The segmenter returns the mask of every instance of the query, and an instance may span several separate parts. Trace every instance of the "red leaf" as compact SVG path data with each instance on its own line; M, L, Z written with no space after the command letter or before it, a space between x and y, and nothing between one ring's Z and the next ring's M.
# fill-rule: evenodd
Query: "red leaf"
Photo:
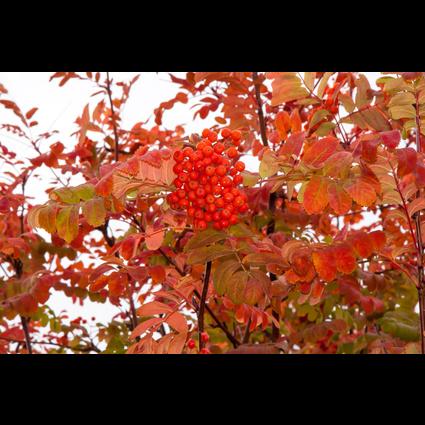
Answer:
M380 135L382 141L388 148L393 149L398 148L396 147L400 144L401 136L399 130L390 130L392 131L381 132Z

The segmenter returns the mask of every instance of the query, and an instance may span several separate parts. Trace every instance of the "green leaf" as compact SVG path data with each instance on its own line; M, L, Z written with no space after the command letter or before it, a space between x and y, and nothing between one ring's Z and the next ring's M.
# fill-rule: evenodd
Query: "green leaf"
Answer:
M214 270L213 274L213 278L214 286L216 290L219 295L224 295L226 292L227 285L230 281L232 276L240 267L240 263L235 258L218 263Z
M68 206L61 209L57 215L56 220L56 224L58 235L67 242L69 243L77 237L78 233L79 206Z
M311 120L309 124L309 128L313 128L315 125L321 121L326 117L330 115L331 115L330 112L324 109L320 109L322 110L317 110L313 115Z
M329 79L334 73L335 72L325 72L318 86L317 92L317 96L322 99L323 95Z
M260 176L258 173L254 173L244 170L245 171L241 172L241 176L243 177L243 185L248 187L252 187L256 185L256 184L260 178Z
M398 106L394 106L389 109L390 114L393 119L415 118L416 117L416 113L415 108L411 105L396 105Z
M347 95L348 94L339 93L338 98L341 102L344 108L345 108L348 113L352 113L354 111L355 107L354 101L352 100L351 96Z
M87 221L91 226L96 227L100 226L105 223L106 215L106 211L104 202L103 198L98 197L89 200L85 202L82 206L82 212Z
M399 93L398 93L392 97L388 104L389 107L405 105L412 105L416 102L415 98L413 94L409 92L401 92Z
M417 314L413 312L400 310L398 311L392 311L385 313L383 317L380 319L378 321L381 326L383 331L391 335L406 341L415 341L419 340L420 335L419 326L419 318Z
M316 72L305 72L304 75L304 82L307 88L311 91L313 91L315 79L316 77Z
M276 156L273 151L269 150L266 150L261 161L259 169L259 173L261 177L261 178L265 178L270 177L274 175L278 172L279 168L279 167Z
M327 136L336 126L337 125L332 122L323 122L315 132L316 135L320 137Z
M195 233L186 245L185 244L184 250L185 252L207 246L226 239L228 237L227 233L223 232L210 228L206 229L206 230Z
M245 291L248 279L248 273L244 271L238 271L232 275L227 284L227 288L226 292L230 299L236 304L242 304L245 300Z

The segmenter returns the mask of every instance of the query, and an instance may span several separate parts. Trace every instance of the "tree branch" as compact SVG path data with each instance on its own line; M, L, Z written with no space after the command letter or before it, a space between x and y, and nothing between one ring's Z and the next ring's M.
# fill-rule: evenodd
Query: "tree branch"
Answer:
M257 111L259 120L261 138L264 146L267 147L268 145L265 120L262 106L262 102L260 90L260 86L261 84L258 77L258 73L253 71L252 75L253 83L254 81L255 94L258 107Z
M115 161L118 162L119 160L119 141L117 128L116 123L115 115L115 111L112 98L111 82L109 72L107 72L107 80L106 84L107 92L109 100L112 117L112 122L115 140Z
M202 334L204 330L204 314L208 290L211 271L211 265L212 265L211 261L207 261L203 282L203 287L202 294L200 299L200 303L198 315L198 331L199 349L204 348L204 343L202 339Z

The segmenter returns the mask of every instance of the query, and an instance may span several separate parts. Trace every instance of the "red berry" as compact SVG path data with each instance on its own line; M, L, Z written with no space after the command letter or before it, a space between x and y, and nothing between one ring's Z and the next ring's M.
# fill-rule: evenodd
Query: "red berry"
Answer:
M215 203L216 207L221 208L223 208L225 204L224 200L221 198L217 198L215 201Z
M203 138L207 138L210 132L210 130L208 129L204 129L202 132L202 136Z
M205 206L206 202L204 198L202 198L198 197L195 202L196 202L196 205L202 208L203 207Z
M200 187L198 187L198 189L196 191L196 195L201 198L205 197L206 193L204 188Z
M202 152L203 150L207 145L204 141L200 141L202 142L199 142L196 146L198 152Z
M213 226L213 228L217 230L221 230L221 226L220 221L214 221Z
M212 194L208 194L205 199L208 204L213 204L215 201L215 199L213 195Z
M208 176L213 176L215 173L216 168L210 165L208 166L207 166L205 170L205 174Z
M239 206L239 211L242 212L242 213L247 211L249 207L248 206L246 203L244 204L240 207Z
M188 342L188 348L191 349L195 348L196 344L194 340L192 339L191 338Z
M219 221L221 218L221 211L215 211L213 214L213 220L215 221Z
M217 175L213 175L210 179L210 183L213 185L217 185L217 184L219 181L219 179Z
M177 178L173 180L174 185L178 188L181 188L183 186L183 182Z
M226 151L227 156L230 158L234 158L238 156L239 155L237 150L235 149L237 148L231 147Z
M222 137L225 138L230 137L232 134L231 130L227 128L223 128L221 132Z
M190 217L194 217L195 211L196 211L194 207L189 207L187 211L187 215Z
M230 186L232 185L232 181L230 177L226 176L222 177L221 181L221 185L224 187Z
M229 221L225 219L221 219L223 220L220 220L220 224L221 228L225 229L226 228L229 226Z
M225 145L223 143L219 142L217 142L214 147L214 151L218 154L222 154L223 153L225 149Z
M239 208L243 205L244 205L245 202L241 196L238 196L234 199L233 204L234 206Z
M234 175L233 182L237 185L238 185L242 183L243 181L243 177L240 175L236 175L235 177Z
M235 164L235 169L240 172L244 170L245 168L245 164L241 161L237 161Z
M173 155L174 160L177 162L182 162L184 159L184 155L182 151L175 151Z
M231 212L227 209L223 209L222 212L222 217L225 219L229 219L231 216Z
M181 189L178 189L176 192L177 196L182 199L183 198L187 197L186 196L186 194L185 190Z
M219 176L224 176L226 174L227 170L225 166L223 165L218 165L220 166L216 167L216 174Z
M184 173L180 173L178 177L179 180L183 182L187 182L189 177L188 174Z
M180 173L183 171L183 167L181 163L176 163L173 167L173 171L175 174L179 174Z
M188 158L190 158L190 155L193 154L193 149L190 147L185 147L182 152L183 152L184 156Z
M242 135L240 131L238 130L233 130L231 133L232 140L237 142L238 141L241 139Z
M238 223L238 219L237 215L233 215L235 214L231 215L230 219L229 220L230 224L232 224L233 225Z
M210 222L214 219L212 219L212 214L210 213L205 213L204 215L204 219L206 222Z
M192 201L195 201L197 198L196 192L193 190L192 190L188 192L188 199Z
M207 137L208 137L209 141L214 142L217 140L218 136L216 132L212 131L210 131Z
M224 199L227 203L231 203L233 201L234 197L235 196L231 193L225 193L223 197Z
M207 227L207 223L203 220L199 220L197 224L197 228L200 230L205 230Z
M199 177L199 173L195 171L193 171L189 173L189 176L191 180L197 180Z
M203 213L202 209L196 209L194 216L195 218L200 220L204 218L204 211Z
M213 213L215 212L217 208L215 204L211 203L213 204L208 204L207 207L206 207L209 212Z
M189 201L186 199L180 199L179 202L180 207L185 208L187 208L189 205Z
M213 148L210 146L205 146L202 150L204 156L207 157L211 157L214 152Z
M207 343L209 340L209 336L207 332L202 332L201 334L201 338L202 342Z
M191 190L195 190L197 189L199 185L197 181L193 180L192 180L188 182L188 186Z

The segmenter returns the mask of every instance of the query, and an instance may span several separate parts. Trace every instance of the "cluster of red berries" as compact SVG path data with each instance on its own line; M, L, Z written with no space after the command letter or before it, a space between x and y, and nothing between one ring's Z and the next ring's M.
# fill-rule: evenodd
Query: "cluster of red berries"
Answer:
M216 132L206 129L202 133L203 138L196 146L196 150L186 146L183 150L175 151L174 156L175 164L173 170L177 177L174 181L176 190L168 195L167 200L172 208L178 210L186 210L189 217L193 218L193 224L196 229L203 230L211 223L214 228L218 230L224 229L238 222L238 214L246 212L248 209L246 193L237 188L244 180L240 174L245 168L245 164L238 160L239 153L236 147L241 143L241 133L237 130L232 131L226 128L221 131L221 140Z

